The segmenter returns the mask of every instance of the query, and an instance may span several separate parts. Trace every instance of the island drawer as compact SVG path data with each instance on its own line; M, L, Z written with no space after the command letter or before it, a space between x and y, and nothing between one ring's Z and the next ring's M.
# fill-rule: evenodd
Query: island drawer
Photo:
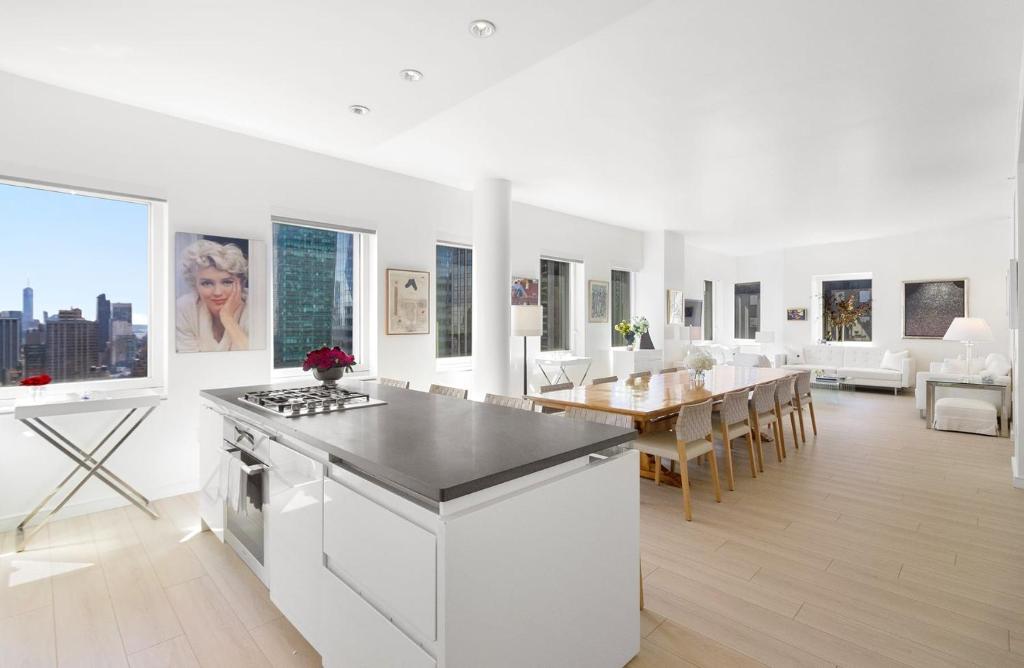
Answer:
M436 535L334 480L326 478L324 492L324 551L329 567L343 576L378 610L412 635L427 641L436 641L436 606L437 578Z

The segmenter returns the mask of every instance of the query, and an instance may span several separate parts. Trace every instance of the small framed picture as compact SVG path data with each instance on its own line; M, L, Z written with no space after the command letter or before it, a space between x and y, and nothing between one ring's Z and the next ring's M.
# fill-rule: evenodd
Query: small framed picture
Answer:
M429 306L430 302L430 273L426 271L387 269L386 274L386 307L387 311L386 324L386 335L430 334Z
M610 314L610 301L609 297L610 291L610 285L609 281L589 280L588 285L588 322L593 323L605 323L609 322Z
M667 323L671 325L683 325L685 317L685 310L683 294L682 290L667 289Z
M787 321L807 321L807 308L796 307L798 308L787 308Z
M535 278L521 277L513 277L511 285L511 305L539 305L539 280Z

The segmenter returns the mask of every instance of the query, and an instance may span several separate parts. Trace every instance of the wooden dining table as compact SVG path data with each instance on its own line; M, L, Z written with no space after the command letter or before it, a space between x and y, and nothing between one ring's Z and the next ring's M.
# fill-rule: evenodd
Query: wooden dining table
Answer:
M720 400L728 393L743 390L752 390L755 386L800 373L794 370L721 365L707 372L704 381L698 381L686 370L593 385L579 386L571 389L528 395L535 405L562 410L572 407L577 407L629 415L633 418L636 429L641 433L671 428L672 420L666 419L679 413L683 405L699 403L709 399ZM654 478L655 458L641 457L641 476L648 478ZM663 481L678 484L678 477L662 472Z

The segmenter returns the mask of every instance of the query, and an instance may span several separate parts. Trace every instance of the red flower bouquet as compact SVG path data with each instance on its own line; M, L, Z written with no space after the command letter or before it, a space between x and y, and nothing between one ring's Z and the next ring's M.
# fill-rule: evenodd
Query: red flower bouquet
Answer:
M19 384L22 386L42 386L51 383L52 379L49 375L45 374L27 377L21 380Z
M325 371L334 368L343 368L345 373L351 371L351 367L355 364L355 357L345 352L338 347L330 348L325 346L320 349L308 352L302 367L304 371L314 370Z

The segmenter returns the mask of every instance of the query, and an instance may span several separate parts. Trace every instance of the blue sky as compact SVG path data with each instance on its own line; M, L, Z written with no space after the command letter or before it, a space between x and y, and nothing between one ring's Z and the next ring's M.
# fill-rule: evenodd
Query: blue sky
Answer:
M104 292L112 302L132 302L134 324L148 324L148 206L141 204L16 186L0 183L0 310L22 310L22 290L29 279L34 292L36 318L41 320L44 309L52 315L62 308L79 307L87 319L95 319L96 296Z

